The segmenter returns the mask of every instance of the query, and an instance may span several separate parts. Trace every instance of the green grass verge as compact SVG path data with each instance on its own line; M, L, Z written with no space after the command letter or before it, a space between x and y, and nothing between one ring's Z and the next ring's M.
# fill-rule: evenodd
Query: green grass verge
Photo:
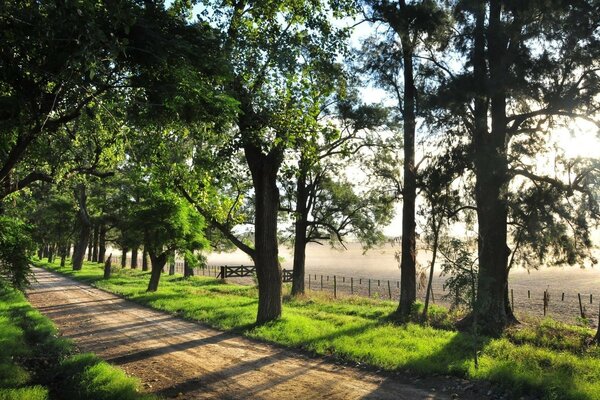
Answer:
M260 326L254 324L257 307L257 292L255 287L225 284L213 278L199 277L184 279L180 276L163 276L157 293L145 293L149 275L138 270L117 269L109 280L102 280L102 265L86 263L83 270L75 272L69 268L37 261L35 264L61 273L121 295L136 302L190 319L201 321L216 328L235 331L246 336L360 363L391 371L407 371L421 375L446 374L498 383L514 396L533 394L548 399L600 399L600 350L595 346L586 346L593 333L588 329L569 326L550 320L508 331L501 339L481 338L475 343L472 336L449 329L441 329L410 323L400 326L390 322L389 315L395 310L395 303L362 298L333 299L316 293L307 298L295 299L286 297L281 320ZM442 308L433 307L436 326L448 324L448 316ZM473 358L475 346L479 356L479 367L475 368Z
M127 376L123 371L108 364L92 354L73 355L73 346L71 342L59 337L53 323L32 307L22 293L9 288L0 281L0 400L84 399L110 399L133 400L155 398L138 392L139 384L137 380Z

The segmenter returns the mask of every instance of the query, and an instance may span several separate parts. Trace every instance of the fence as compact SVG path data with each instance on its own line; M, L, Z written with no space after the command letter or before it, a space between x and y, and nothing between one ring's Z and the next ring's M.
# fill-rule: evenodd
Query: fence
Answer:
M521 288L509 288L509 299L512 309L518 313L525 313L535 316L550 316L561 321L573 323L578 318L590 319L595 323L599 306L598 301L600 293L571 293L558 290L534 290ZM320 291L329 293L335 298L346 296L359 296L398 301L400 293L400 280L394 280L309 273L305 275L305 287L311 290ZM226 278L243 278L252 276L255 267L241 266L208 266L204 268L194 268L194 274L202 276L221 277L223 267L227 269ZM432 288L432 302L438 304L449 305L448 301L443 299L445 292L442 280L436 279ZM173 274L184 274L184 262L179 260L174 263ZM284 282L292 282L292 270L282 270ZM121 256L112 256L111 262L113 266L121 266ZM418 296L422 301L426 297L423 289ZM126 266L131 266L131 257L126 257ZM142 266L141 255L138 259L138 269ZM169 265L164 268L168 271Z

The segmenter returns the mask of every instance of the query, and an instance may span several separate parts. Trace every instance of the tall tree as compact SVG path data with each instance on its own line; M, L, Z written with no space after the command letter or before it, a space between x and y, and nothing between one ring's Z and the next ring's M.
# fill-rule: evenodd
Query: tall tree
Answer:
M302 87L308 83L307 75L329 69L344 44L345 33L331 25L331 17L338 16L349 9L349 4L341 3L324 4L300 1L288 1L276 3L265 3L241 0L236 2L204 2L206 13L225 35L225 50L231 66L232 82L229 88L232 97L238 101L240 110L237 121L237 132L234 143L242 150L251 175L254 191L254 244L253 257L256 266L259 290L259 301L257 322L262 323L278 318L281 314L281 271L278 260L277 219L279 204L279 191L277 185L277 176L284 157L285 150L293 144L294 139L299 133L294 124L304 106L303 94L319 87Z
M462 131L468 134L470 155L475 178L474 198L477 206L479 271L475 316L483 331L497 336L511 320L506 298L511 249L508 235L511 209L520 205L512 202L514 185L524 182L525 187L544 187L571 201L587 203L577 218L593 216L596 199L592 189L598 169L588 161L581 162L578 168L556 174L534 168L530 156L541 157L548 145L558 133L556 129L565 122L579 118L590 120L598 109L599 71L598 57L600 49L597 31L600 20L597 3L593 1L568 2L564 1L517 2L492 0L483 2L461 1L456 4L455 16L459 32L454 41L456 54L462 54L463 68L458 71L450 67L446 69L448 79L442 83L439 98L447 111L446 121L453 119L460 128L450 129L455 133ZM584 232L571 231L572 237L583 236L582 244L590 244L585 239L586 224L580 224ZM547 208L548 213L560 219L574 221L567 215ZM555 240L552 245L560 247L572 240ZM525 236L517 235L513 240L515 248ZM543 224L531 225L527 228L542 228Z
M410 315L413 304L416 299L416 223L417 173L417 164L415 160L415 145L417 125L419 93L415 75L420 62L419 51L444 36L445 22L446 16L435 1L428 0L410 1L400 0L396 2L374 0L366 2L368 6L367 18L371 21L389 26L390 30L384 40L367 42L371 47L367 52L367 69L375 74L377 83L395 94L403 125L403 173L401 194L402 198L402 226L400 270L401 274L400 300L397 312L400 318L405 319Z

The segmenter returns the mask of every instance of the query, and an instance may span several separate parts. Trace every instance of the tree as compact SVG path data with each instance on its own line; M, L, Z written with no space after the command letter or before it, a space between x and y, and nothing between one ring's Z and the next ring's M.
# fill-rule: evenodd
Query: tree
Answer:
M400 300L397 312L401 319L409 318L416 296L416 227L417 167L415 159L415 144L417 124L419 92L414 72L420 66L419 50L434 43L444 36L446 15L435 2L429 0L409 2L402 0L392 2L375 0L366 2L369 7L367 18L371 21L386 24L391 30L386 38L380 42L375 41L367 42L366 68L376 75L376 82L385 88L395 93L403 124L403 174L401 195L402 199L401 277Z
M527 159L533 153L538 157L556 133L555 129L567 121L579 118L589 120L598 108L598 54L600 47L595 30L600 20L593 1L517 3L492 0L484 2L461 1L456 4L455 14L459 33L454 39L456 53L463 55L461 70L446 68L447 76L440 86L439 100L447 112L442 118L447 129L451 120L455 127L448 130L454 133L463 132L468 136L471 165L475 178L474 198L477 207L479 271L475 316L484 333L498 335L512 319L506 305L509 259L511 251L508 238L512 199L523 201L519 196L513 197L514 185L544 188L543 192L589 206L581 208L577 218L593 217L596 207L593 187L598 169L588 162L579 164L578 168L550 177L548 171L536 170ZM571 215L561 214L556 208L545 211L566 221L572 221ZM531 224L529 238L546 224L539 218L540 225ZM552 242L559 247L572 241L558 240ZM517 235L514 243L520 243L525 236ZM540 190L531 190L530 195L540 196ZM539 42L553 44L540 49ZM582 240L583 247L591 242ZM582 235L574 230L575 237ZM470 326L468 318L464 325Z
M212 16L212 24L219 27L225 36L225 51L230 62L232 79L228 87L230 95L240 104L234 145L242 150L251 175L254 191L254 250L250 250L245 244L232 237L234 242L252 254L256 265L259 290L258 324L277 319L281 314L281 271L278 258L277 221L279 202L279 191L277 185L277 176L284 157L285 150L290 147L298 134L295 125L306 105L303 94L311 90L319 90L319 86L312 86L308 75L312 73L318 76L324 71L330 71L339 51L343 48L345 33L330 25L331 14L338 16L349 9L349 5L342 3L322 4L292 1L280 3L266 3L241 1L224 4L205 1L206 17Z
M293 266L292 295L304 294L305 262L306 245L312 242L321 244L325 240L343 246L347 237L351 236L363 243L365 250L383 241L382 227L392 218L391 199L379 190L364 183L361 190L359 182L351 183L346 175L346 168L359 168L350 161L354 158L360 158L360 152L376 145L372 138L378 133L374 130L387 122L387 113L385 109L375 106L359 105L353 108L348 99L338 99L335 113L330 110L319 110L313 118L312 130L297 139L296 144L298 148L297 165L286 165L282 172L281 185L284 189L282 203L286 204L284 211L293 212L293 241L294 251ZM330 103L333 101L323 101L320 103ZM320 124L320 120L330 121Z
M133 2L121 1L99 5L92 2L75 2L57 3L48 1L36 2L6 1L0 7L0 20L3 27L0 39L3 44L0 54L0 109L0 129L2 136L0 147L0 200L38 181L53 181L58 169L66 169L62 162L54 160L62 153L48 153L46 147L64 143L77 143L70 131L64 127L73 124L95 102L118 86L122 85L126 77L121 64L115 61L124 53L126 40L137 6ZM94 172L83 170L74 159L76 165L70 165L69 172Z
M202 218L187 202L171 192L165 192L161 189L156 187L148 187L149 191L141 201L138 209L135 213L135 222L144 233L144 243L151 260L151 275L147 291L154 291L158 289L161 272L170 256L176 251L185 252L188 257L195 251L209 246L203 235L204 222Z

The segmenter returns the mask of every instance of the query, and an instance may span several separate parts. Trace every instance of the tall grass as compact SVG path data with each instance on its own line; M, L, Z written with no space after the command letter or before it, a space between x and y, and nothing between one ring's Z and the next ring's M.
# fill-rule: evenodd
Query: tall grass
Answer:
M118 294L142 304L193 320L201 321L216 328L235 331L246 336L345 360L363 363L390 371L409 371L417 375L450 374L465 378L491 381L503 386L513 397L530 394L549 399L600 399L600 353L595 346L585 346L592 335L592 331L546 320L540 324L509 330L501 339L479 338L476 344L479 355L479 367L475 368L473 360L474 340L472 336L451 329L447 312L439 307L433 309L437 325L446 326L442 329L412 323L397 325L388 318L397 306L392 302L353 297L335 300L325 295L313 293L303 299L286 296L282 319L260 326L254 324L257 307L257 292L255 287L227 284L210 277L194 277L186 280L178 276L163 276L159 290L154 293L145 293L149 274L139 271L118 268L110 279L102 280L102 265L87 263L82 271L75 272L66 267L39 262L37 264Z

